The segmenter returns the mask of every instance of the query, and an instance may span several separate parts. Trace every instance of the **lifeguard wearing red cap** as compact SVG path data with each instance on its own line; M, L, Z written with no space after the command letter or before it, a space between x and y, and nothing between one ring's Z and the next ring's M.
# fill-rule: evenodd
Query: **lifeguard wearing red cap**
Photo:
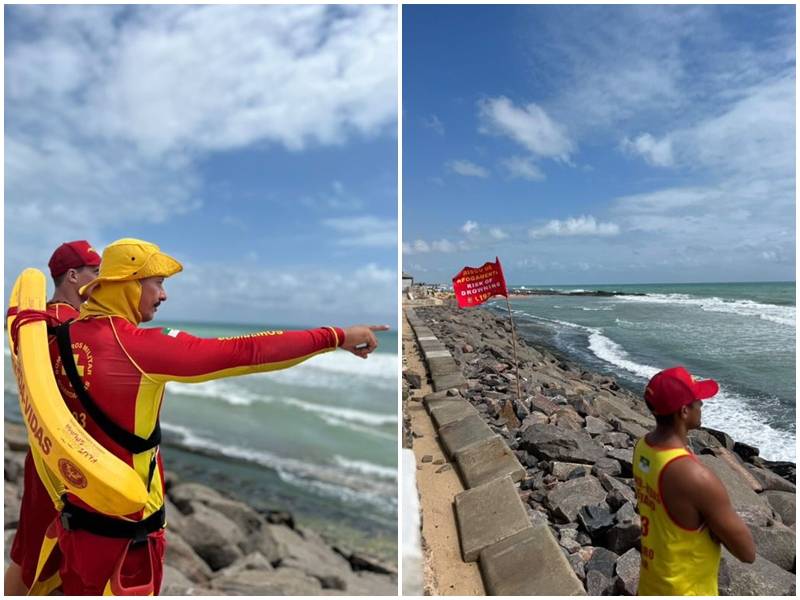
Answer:
M711 398L719 391L718 383L712 379L702 380L696 380L683 366L677 366L672 368L661 371L651 378L645 390L644 398L656 415L669 415L674 413L684 406L696 401Z
M65 273L70 269L75 269L87 266L95 267L101 264L101 257L86 240L77 240L61 244L54 252L49 260L48 265L52 277L55 278Z

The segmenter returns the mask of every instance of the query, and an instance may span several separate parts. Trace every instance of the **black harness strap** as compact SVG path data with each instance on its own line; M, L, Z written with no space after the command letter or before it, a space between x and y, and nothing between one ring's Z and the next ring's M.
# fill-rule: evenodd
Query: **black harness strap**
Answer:
M62 525L66 530L84 530L99 536L130 539L139 542L144 541L149 534L162 529L165 525L165 507L163 506L144 520L138 521L126 521L93 512L87 511L70 503L65 496L61 498L64 504L60 517Z
M59 351L66 374L83 407L91 418L111 439L131 453L138 454L149 450L159 445L161 440L160 422L158 420L154 429L148 438L142 438L121 427L107 416L94 401L86 389L78 373L72 352L69 330L70 321L56 327L52 330L56 337ZM151 465L150 477L152 478L153 466Z

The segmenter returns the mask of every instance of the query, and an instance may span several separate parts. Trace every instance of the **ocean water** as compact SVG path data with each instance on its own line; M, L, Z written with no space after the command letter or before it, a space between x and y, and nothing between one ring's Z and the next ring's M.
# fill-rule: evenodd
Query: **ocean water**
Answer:
M166 468L189 480L197 480L223 489L260 508L290 510L301 523L309 524L344 546L368 551L396 561L397 483L397 332L380 332L378 350L365 361L341 350L320 355L290 369L193 384L168 383L162 410L163 454ZM234 336L265 329L290 329L276 325L248 326L201 323L160 323L204 337ZM5 389L5 418L19 418L17 393L6 344Z
M795 368L796 326L795 283L753 283L556 286L549 288L564 291L599 290L622 292L626 295L612 297L570 296L534 296L512 299L511 304L520 335L525 339L551 347L591 369L612 375L635 393L641 393L648 379L659 370L681 364L700 378L713 378L720 383L720 393L704 403L703 425L726 431L736 439L759 447L766 459L796 461L796 391ZM507 314L505 299L494 299L490 305L493 310ZM525 285L529 289L548 289L544 286ZM628 295L641 292L644 296Z

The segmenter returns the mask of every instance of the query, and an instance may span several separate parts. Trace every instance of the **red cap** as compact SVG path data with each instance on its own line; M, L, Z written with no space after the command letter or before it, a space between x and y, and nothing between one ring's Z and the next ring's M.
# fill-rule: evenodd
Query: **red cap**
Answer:
M674 413L684 406L696 401L710 398L718 392L719 388L717 381L709 379L698 382L684 367L678 366L660 372L653 376L646 387L644 397L656 415L669 415Z
M61 275L71 268L79 268L85 266L98 266L101 262L101 256L91 246L88 241L81 240L63 243L55 250L48 263L52 277L57 277Z

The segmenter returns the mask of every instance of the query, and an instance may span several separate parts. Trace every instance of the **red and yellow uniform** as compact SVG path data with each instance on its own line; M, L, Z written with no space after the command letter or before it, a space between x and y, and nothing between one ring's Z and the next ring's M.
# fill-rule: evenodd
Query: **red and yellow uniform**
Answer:
M344 330L330 327L304 331L267 331L229 339L205 339L175 330L137 327L124 318L107 316L82 319L73 323L70 330L74 360L85 386L97 404L113 422L143 438L147 438L155 428L159 416L166 382L196 382L290 367L322 352L335 349L344 339ZM60 528L59 543L64 554L61 573L65 593L102 593L117 560L126 545L126 540L96 536L85 531L66 531ZM51 352L57 383L68 406L90 435L136 470L149 488L148 502L142 511L126 517L142 521L164 505L163 468L158 448L138 454L128 452L107 435L84 411L63 370L57 346L53 341ZM151 535L153 565L144 564L149 553L130 551L126 566L133 579L138 569L153 569L156 593L160 585L164 547L163 530ZM92 508L68 494L69 502L88 511ZM157 465L151 476L151 461Z
M29 589L34 580L41 545L47 528L54 520L58 514L54 502L41 480L36 468L32 453L28 449L24 467L24 480L18 527L10 551L10 559L21 566L22 580ZM79 311L69 304L61 302L48 303L46 313L60 324L79 317ZM54 581L49 589L58 584Z
M708 527L704 524L697 529L684 528L673 520L664 504L661 485L663 472L675 460L698 460L691 452L684 448L664 448L651 446L643 437L636 443L633 459L633 469L642 531L641 544L641 563L638 595L696 595L713 596L718 595L718 570L720 559L720 545L712 538Z

